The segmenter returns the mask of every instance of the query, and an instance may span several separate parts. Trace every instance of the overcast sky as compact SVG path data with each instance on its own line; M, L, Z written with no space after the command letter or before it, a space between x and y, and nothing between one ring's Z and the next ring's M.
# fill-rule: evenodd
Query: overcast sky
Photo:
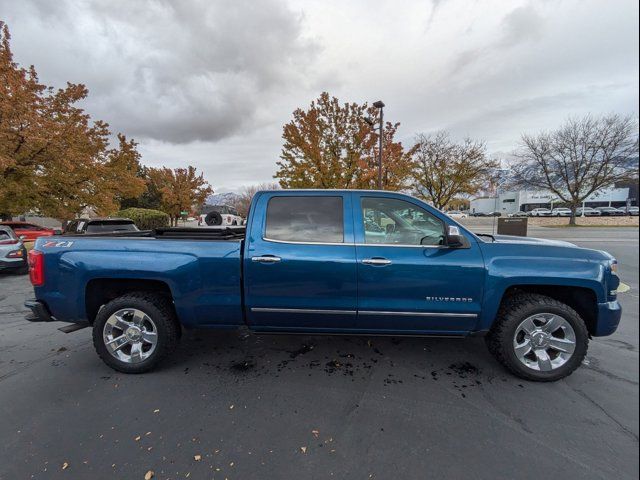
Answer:
M15 58L22 65L34 64L44 83L62 87L66 81L86 84L90 92L85 107L92 115L138 141L145 165L177 167L191 163L203 171L217 192L234 191L247 184L271 181L280 152L282 128L296 107L305 107L324 90L344 101L372 102L381 98L386 104L385 119L401 122L400 139L409 144L416 133L447 129L456 137L470 136L486 140L490 152L507 152L516 147L520 134L555 127L570 115L617 113L638 115L638 0L502 1L441 0L421 1L237 0L151 1L107 0L99 2L64 1L0 0L0 16L10 27Z

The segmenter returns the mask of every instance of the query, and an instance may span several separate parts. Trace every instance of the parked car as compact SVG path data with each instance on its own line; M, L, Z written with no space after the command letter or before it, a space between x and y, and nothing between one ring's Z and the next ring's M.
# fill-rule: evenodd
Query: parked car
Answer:
M468 215L458 210L452 210L445 213L451 218L458 219L463 219L468 217Z
M562 217L570 217L572 213L570 209L568 208L554 208L551 212L551 216Z
M639 212L639 211L638 207L633 206L627 207L620 207L616 209L622 214L620 215L629 216L638 216Z
M550 217L552 214L551 210L550 210L546 208L538 208L534 209L529 212L529 216L534 217Z
M0 225L0 271L12 271L20 273L27 273L27 251L21 239L17 236L12 228Z
M576 209L576 216L584 216L586 217L601 216L601 212L600 211L590 207L580 207Z
M201 214L201 223L204 223L209 226L237 226L243 224L243 220L234 207L227 205L219 205L215 206L209 206L204 209L209 211L205 214Z
M526 217L528 216L527 212L522 211L519 211L515 212L508 214L508 217L516 218L519 217Z
M486 217L487 215L487 213L483 212L472 212L470 215L474 217Z
M622 316L616 295L619 282L616 259L606 252L581 248L567 242L507 236L477 236L422 200L394 192L339 190L284 190L259 192L253 197L247 228L183 228L131 233L129 237L68 236L55 240L39 239L29 255L30 275L36 298L25 303L32 311L29 321L61 321L92 327L94 345L101 360L117 371L138 374L152 369L176 347L182 328L246 328L261 333L428 335L464 336L485 335L490 352L511 372L528 380L551 381L568 376L584 361L590 337L612 335ZM378 229L366 228L366 220L376 222Z
M22 237L23 242L34 242L38 237L51 236L57 233L60 233L60 230L49 228L26 222L14 221L4 221L0 222L0 226L6 226L12 229L18 237Z
M619 210L618 209L613 207L604 206L602 207L596 207L595 210L599 211L602 216L621 216L625 214Z
M501 217L502 215L502 213L498 211L492 211L487 214L487 216L494 217Z
M64 230L64 235L91 234L105 234L119 232L134 232L139 231L133 220L126 218L80 218L72 221L67 224Z

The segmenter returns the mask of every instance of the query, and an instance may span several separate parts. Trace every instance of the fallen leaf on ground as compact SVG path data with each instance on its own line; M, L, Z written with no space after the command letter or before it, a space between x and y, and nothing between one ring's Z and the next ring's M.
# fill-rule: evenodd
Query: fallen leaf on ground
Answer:
M317 438L319 434L319 431L317 430L312 430L311 433Z
M156 409L152 412L155 413L159 413L160 411L160 409Z
M202 457L200 456L202 455L197 454L199 455L195 455L194 458L195 461L200 461Z
M66 462L64 462L62 466L62 470L66 470L69 466L70 465Z
M135 437L135 441L139 441L141 438L141 436L137 435L139 436Z
M303 452L301 453L306 453L307 449L307 447L305 446L301 447L300 446L300 450Z
M144 480L151 480L154 476L154 471L150 470L148 471L147 471L144 477Z

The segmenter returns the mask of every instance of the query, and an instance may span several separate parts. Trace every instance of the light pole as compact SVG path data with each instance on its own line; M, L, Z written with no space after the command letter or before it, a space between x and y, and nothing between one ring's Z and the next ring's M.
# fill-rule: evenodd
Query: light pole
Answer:
M378 170L378 189L382 190L382 167L383 145L383 107L386 105L380 100L373 103L374 107L380 110L379 129L379 147Z

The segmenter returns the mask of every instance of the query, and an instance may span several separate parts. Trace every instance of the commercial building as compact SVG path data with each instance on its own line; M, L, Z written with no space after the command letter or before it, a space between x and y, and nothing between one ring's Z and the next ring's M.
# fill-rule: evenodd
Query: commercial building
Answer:
M548 191L535 191L522 190L499 193L497 196L472 199L470 203L470 213L488 213L497 211L505 215L519 211L530 211L536 208L547 208L566 207L565 203L553 193ZM612 188L599 190L588 197L584 203L588 207L610 206L617 207L623 207L627 205L637 205L637 196L630 198L630 187Z

